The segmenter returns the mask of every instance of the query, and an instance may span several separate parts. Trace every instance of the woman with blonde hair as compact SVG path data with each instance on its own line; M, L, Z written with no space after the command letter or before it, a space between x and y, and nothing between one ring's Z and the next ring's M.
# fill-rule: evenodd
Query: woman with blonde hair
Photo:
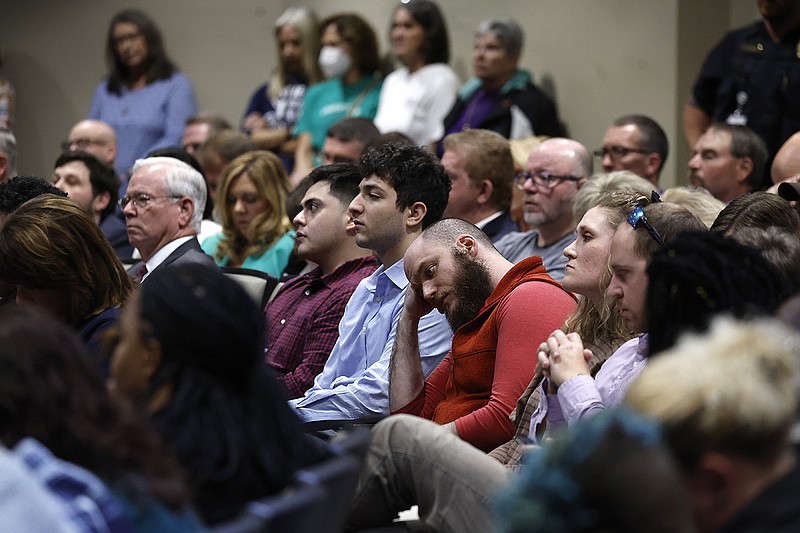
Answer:
M634 190L611 190L592 208L588 209L578 224L576 240L564 249L564 254L569 259L562 282L564 288L581 296L576 310L565 319L563 332L577 332L592 351L591 375L595 375L605 360L618 348L634 335L613 301L604 294L611 280L609 262L612 238L619 224L623 222L633 207L647 205L649 201L647 197ZM543 438L558 426L558 422L553 422L548 414L548 402L545 398L556 391L549 381L544 379L543 371L540 365L533 379L517 404L517 409L511 416L517 429L514 439L489 453L507 466L518 467L526 442L541 443ZM541 432L536 431L540 423L545 429Z
M274 33L278 54L278 64L269 80L255 90L245 110L241 125L243 131L249 134L252 140L260 149L273 150L290 169L296 143L292 138L292 130L297 120L307 87L323 80L318 63L319 48L318 17L312 9L301 6L288 7L274 22Z
M0 231L0 279L16 286L16 301L30 303L46 310L74 328L85 343L96 366L102 372L107 372L107 363L103 357L102 340L104 332L117 322L122 306L132 290L131 280L113 249L95 222L84 209L70 199L49 194L44 194L25 203L8 218Z
M289 232L291 225L285 210L285 199L289 191L287 173L278 157L267 151L254 151L242 155L233 160L225 169L218 188L215 209L223 227L222 232L205 239L201 245L204 251L213 257L218 265L254 269L279 277L285 268L294 245L293 233Z

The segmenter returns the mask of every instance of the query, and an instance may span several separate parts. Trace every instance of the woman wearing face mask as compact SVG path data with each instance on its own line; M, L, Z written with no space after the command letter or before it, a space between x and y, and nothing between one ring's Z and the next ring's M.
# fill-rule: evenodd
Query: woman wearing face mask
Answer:
M445 116L455 103L459 82L457 75L447 64L449 57L449 39L445 20L438 6L430 0L414 0L396 6L392 18L389 37L394 55L402 65L386 77L383 86L375 124L382 133L397 131L409 136L416 145L430 145L442 137L444 132L443 123Z
M289 7L275 22L275 37L278 50L278 66L269 81L258 88L253 94L245 111L241 126L242 131L249 134L258 148L276 151L287 168L291 168L296 143L292 138L292 130L297 120L307 86L319 82L323 79L318 63L319 50L318 19L313 10L305 7Z
M321 150L328 128L342 118L353 117L375 118L381 89L380 66L376 36L369 24L356 14L346 13L327 17L320 25L320 39L322 47L319 58L319 65L327 80L309 88L306 93L294 133L297 140L295 155L295 166L291 179L293 187L315 166L315 155Z

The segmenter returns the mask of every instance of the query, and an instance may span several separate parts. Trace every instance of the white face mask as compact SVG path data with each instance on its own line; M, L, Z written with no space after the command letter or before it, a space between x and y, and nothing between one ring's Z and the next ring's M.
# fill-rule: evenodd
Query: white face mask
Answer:
M323 46L320 52L319 59L319 64L324 76L328 79L338 77L343 75L351 68L351 59L348 54L338 47L332 46Z

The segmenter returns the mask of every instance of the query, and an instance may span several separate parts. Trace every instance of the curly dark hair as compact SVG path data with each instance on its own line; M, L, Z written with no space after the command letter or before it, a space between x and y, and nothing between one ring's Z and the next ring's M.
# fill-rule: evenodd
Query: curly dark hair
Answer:
M387 144L369 149L361 158L360 169L362 179L375 175L387 182L395 191L397 196L396 207L401 211L418 202L423 202L428 209L422 223L423 230L440 219L448 202L451 185L450 179L440 162L431 152L416 146L401 146L393 144Z
M0 214L11 214L24 203L31 199L44 194L51 194L62 197L67 197L67 193L49 183L44 179L36 176L25 175L14 177L0 184Z
M83 467L97 475L115 489L131 494L132 498L145 487L149 495L172 509L181 509L189 503L189 493L178 463L168 455L166 449L155 432L128 403L110 394L105 384L93 368L83 345L73 331L41 310L25 305L0 308L0 440L10 448L26 437L35 438L60 458Z
M684 233L654 253L647 267L649 280L647 292L648 338L649 353L655 354L672 347L684 332L705 332L714 317L720 314L728 314L740 319L744 319L773 314L788 295L788 288L781 277L767 262L758 250L721 235L701 231Z

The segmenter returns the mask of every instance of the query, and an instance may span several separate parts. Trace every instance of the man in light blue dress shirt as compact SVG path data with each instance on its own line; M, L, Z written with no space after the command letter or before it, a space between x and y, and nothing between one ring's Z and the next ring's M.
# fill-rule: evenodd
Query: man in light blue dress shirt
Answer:
M382 264L378 270L359 284L349 301L339 325L339 337L323 370L303 397L293 401L299 415L306 421L331 420L353 420L389 414L388 387L389 363L408 282L403 269L403 256L407 248L425 228L441 218L449 196L450 180L440 163L432 154L418 147L401 147L386 145L370 151L362 157L360 191L349 207L356 241L360 247L372 250ZM444 316L434 311L421 319L419 327L419 342L423 368L427 377L450 350L452 332Z

